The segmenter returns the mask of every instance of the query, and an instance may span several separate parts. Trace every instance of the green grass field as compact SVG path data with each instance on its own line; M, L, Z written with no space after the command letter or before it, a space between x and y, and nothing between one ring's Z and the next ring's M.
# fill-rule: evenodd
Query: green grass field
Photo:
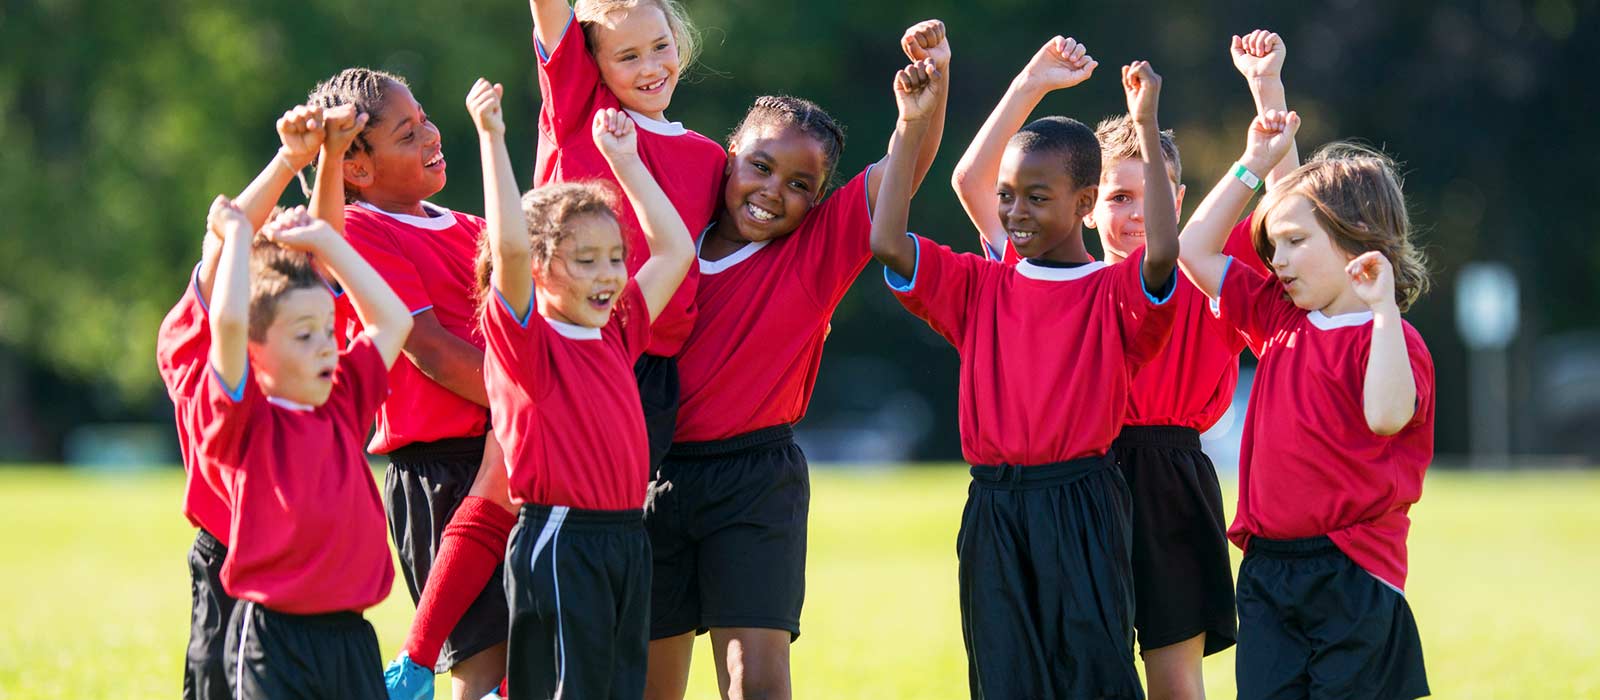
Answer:
M74 473L58 469L0 468L0 531L5 533L0 581L0 698L175 698L179 693L189 600L185 555L194 533L178 513L182 476L175 470L121 476ZM1412 513L1410 599L1421 627L1431 683L1437 698L1600 698L1600 474L1570 472L1490 475L1440 472L1429 475L1424 500ZM956 602L954 536L965 492L966 473L953 467L906 470L818 470L813 479L807 603L802 637L793 649L797 698L965 698L965 667ZM403 637L413 608L399 580L389 600L369 613L388 659ZM1233 697L1231 650L1207 659L1208 691L1212 698ZM708 643L701 638L690 698L716 697ZM449 696L441 675L440 698Z

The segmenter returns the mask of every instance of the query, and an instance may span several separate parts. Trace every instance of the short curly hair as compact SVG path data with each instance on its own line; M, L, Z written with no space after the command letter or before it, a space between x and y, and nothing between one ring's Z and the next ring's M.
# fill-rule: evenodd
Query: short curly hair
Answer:
M590 180L547 184L529 191L521 199L527 235L531 238L533 263L542 269L547 269L560 243L571 235L569 224L576 217L587 215L598 215L616 219L615 208L618 197L604 181ZM491 275L493 268L489 237L484 235L479 238L476 260L476 283L480 304L488 298L492 284ZM625 236L623 242L626 256L627 241Z
M1092 130L1086 125L1074 119L1060 116L1051 116L1039 119L1024 126L1008 140L1008 148L1019 148L1023 153L1044 152L1060 156L1075 190L1098 185L1102 169L1100 144Z

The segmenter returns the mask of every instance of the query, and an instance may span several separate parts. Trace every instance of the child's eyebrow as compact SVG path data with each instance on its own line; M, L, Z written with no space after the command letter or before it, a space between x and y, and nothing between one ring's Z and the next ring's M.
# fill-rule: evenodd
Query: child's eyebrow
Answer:
M397 133L404 127L408 126L413 122L413 118L410 116L409 116L397 122L396 126L391 130L391 134Z

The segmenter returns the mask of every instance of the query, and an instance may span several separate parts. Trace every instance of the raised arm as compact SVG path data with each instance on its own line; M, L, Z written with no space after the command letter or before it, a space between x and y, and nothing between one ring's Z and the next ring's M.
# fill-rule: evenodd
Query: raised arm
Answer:
M398 357L412 326L412 318L406 306L370 264L340 235L325 222L311 217L302 206L285 212L266 226L262 232L267 239L286 248L311 253L332 274L348 296L364 328L363 332L380 352L386 367L391 366Z
M566 0L529 0L530 10L534 21L536 38L546 52L553 52L558 44L572 17L572 10Z
M1146 290L1164 289L1172 276L1179 254L1177 216L1173 193L1160 143L1160 130L1157 117L1162 79L1147 61L1135 61L1122 69L1122 79L1130 114L1140 141L1146 190L1146 247L1141 268Z
M897 72L894 79L894 90L899 116L882 169L884 173L881 185L879 204L873 211L870 238L871 249L876 259L902 278L913 278L917 257L916 242L906 235L909 216L909 206L914 187L914 170L916 156L931 126L931 119L944 97L938 94L946 84L938 78L938 70L931 60L924 60L912 64Z
M368 114L358 112L355 104L346 104L323 110L323 137L320 144L319 164L311 197L310 211L312 216L325 222L341 235L345 232L344 208L345 204L344 161L349 148L368 122Z
M1370 351L1363 387L1363 413L1369 428L1378 435L1392 435L1401 431L1413 418L1417 404L1417 388L1407 348L1399 309L1395 297L1392 263L1380 252L1368 251L1349 262L1346 270L1355 293L1373 312L1373 326Z
M646 301L650 319L654 320L671 299L686 275L695 256L694 245L686 226L672 203L637 153L637 133L632 119L622 111L610 108L596 112L592 130L595 143L614 171L630 204L638 215L651 255L634 276Z
M1259 29L1242 37L1232 36L1230 48L1234 64L1247 81L1258 115L1270 110L1287 112L1286 93L1281 77L1286 51L1285 44L1277 33ZM1271 189L1279 179L1298 168L1299 160L1296 146L1292 142L1284 157L1271 167L1265 178L1266 189Z
M1039 49L1022 71L1014 78L1007 90L957 164L952 177L952 184L960 202L988 248L1000 252L1006 243L1006 232L998 214L998 205L995 193L1000 163L1007 142L1025 123L1032 111L1048 92L1074 86L1089 78L1098 64L1075 39L1056 36Z
M492 262L491 284L518 317L527 318L533 302L532 249L521 209L519 193L504 137L505 128L501 106L504 86L479 78L470 91L465 103L478 131L484 184L486 230Z
M1228 236L1243 209L1260 185L1259 177L1271 164L1281 160L1290 147L1300 123L1297 113L1272 110L1258 116L1251 122L1244 154L1207 196L1191 216L1180 237L1180 264L1185 275L1208 296L1214 299L1218 297L1229 260L1222 252Z
M249 269L253 230L247 217L233 202L220 194L213 202L208 217L208 229L223 240L217 266L214 293L208 315L210 338L209 363L227 389L237 391L247 376L250 292Z
M907 29L901 40L902 49L912 62L932 60L939 84L938 99L933 112L928 118L928 133L918 150L913 177L913 193L919 188L935 160L942 139L947 109L951 52L944 23L937 19L920 22ZM882 167L889 156L885 155L871 171L867 185L868 209L875 207L882 180Z

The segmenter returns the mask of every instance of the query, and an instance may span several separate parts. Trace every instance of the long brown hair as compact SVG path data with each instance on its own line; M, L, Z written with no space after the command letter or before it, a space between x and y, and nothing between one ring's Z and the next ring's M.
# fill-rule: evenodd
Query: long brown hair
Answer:
M616 196L604 181L591 180L547 184L529 191L523 195L521 201L526 233L531 238L533 264L540 269L547 270L561 242L572 234L567 225L573 218L584 215L602 215L615 219L614 209ZM485 234L479 237L476 260L476 286L480 308L490 297L492 265L489 236ZM627 239L624 235L623 240L626 255Z
M1282 179L1263 199L1254 213L1251 229L1253 247L1263 260L1271 261L1275 249L1265 227L1269 212L1292 196L1304 197L1310 204L1317 220L1339 249L1352 256L1375 250L1381 252L1393 265L1396 301L1400 311L1406 311L1430 286L1425 255L1412 241L1412 229L1402 189L1402 180L1394 160L1373 148L1347 142L1334 142L1321 148L1303 165Z

